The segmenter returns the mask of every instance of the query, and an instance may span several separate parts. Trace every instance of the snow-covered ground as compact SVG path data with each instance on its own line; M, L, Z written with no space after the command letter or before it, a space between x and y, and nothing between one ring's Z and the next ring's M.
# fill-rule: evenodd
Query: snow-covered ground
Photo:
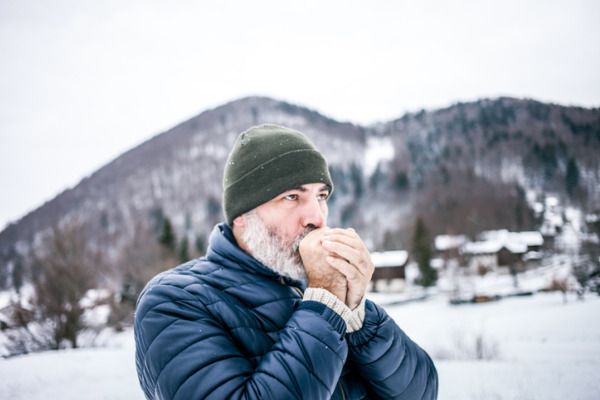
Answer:
M492 303L451 306L441 298L389 308L389 312L402 328L427 350L435 358L440 378L440 400L488 399L498 400L505 399L600 399L600 389L600 296L590 296L582 303L573 298L565 305L561 294L538 294L532 297L511 298ZM487 359L477 360L478 354Z
M407 333L434 357L440 378L440 400L542 400L597 400L600 396L600 296L588 295L585 301L577 301L573 295L565 305L561 294L551 293L525 297L509 298L486 304L451 306L442 294L424 301L385 306L389 313ZM135 374L133 337L130 330L112 338L104 348L72 350L36 354L0 360L0 399L23 399L32 400L54 398L66 400L73 399L144 399ZM384 302L392 298L388 295L372 294L371 298Z

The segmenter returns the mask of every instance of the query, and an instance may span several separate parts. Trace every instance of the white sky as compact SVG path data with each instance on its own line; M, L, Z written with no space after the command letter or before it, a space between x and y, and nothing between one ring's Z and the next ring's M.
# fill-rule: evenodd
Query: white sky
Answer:
M454 102L504 95L593 107L600 106L600 2L592 0L418 1L306 1L258 0L248 1L52 0L0 0L0 229L10 221L14 221L132 147L206 109L248 95L265 95L312 107L331 117L366 124L401 116L404 112L446 106Z

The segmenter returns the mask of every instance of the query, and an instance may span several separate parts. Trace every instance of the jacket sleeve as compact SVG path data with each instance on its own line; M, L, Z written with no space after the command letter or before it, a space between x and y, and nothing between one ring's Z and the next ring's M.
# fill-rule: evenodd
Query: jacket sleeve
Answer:
M335 312L323 305L312 301L304 301L294 312L275 342L268 347L262 357L254 359L237 346L233 337L215 315L215 311L223 317L239 318L230 304L218 299L210 303L200 300L182 288L165 285L156 285L143 295L138 304L134 325L136 344L136 365L140 382L148 399L264 399L268 398L287 399L328 399L334 391L346 359L348 350L344 335L346 327L344 322Z
M349 350L349 358L368 387L373 397L382 399L415 400L428 400L437 398L438 382L436 368L427 353L409 338L387 314L384 310L374 303L367 300L365 318L362 329L347 335Z

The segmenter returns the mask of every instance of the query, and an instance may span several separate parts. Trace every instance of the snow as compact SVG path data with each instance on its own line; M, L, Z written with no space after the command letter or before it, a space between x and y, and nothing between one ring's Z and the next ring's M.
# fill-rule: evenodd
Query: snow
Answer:
M413 303L388 308L389 313L407 333L434 357L440 378L440 400L489 399L600 399L597 370L600 366L600 319L594 317L600 310L600 296L589 297L585 302L576 301L573 297L566 305L562 303L562 294L539 294L532 297L504 299L494 303L452 306L442 297L420 303ZM496 348L497 357L490 360L475 360L477 337L490 348Z
M11 300L11 292L7 291L0 291L0 310L9 305Z
M435 246L436 250L440 251L444 251L458 248L467 242L468 238L464 235L439 235L435 237Z
M543 256L543 253L541 252L534 251L530 251L525 254L524 254L522 258L524 262L525 261L542 260Z
M550 209L558 207L560 202L559 201L557 197L553 196L547 196L545 202L547 210L548 209Z
M455 266L452 270L448 269L447 273L440 275L437 284L439 291L453 296L458 292L463 297L469 297L477 295L494 296L508 296L525 292L540 292L551 286L554 281L564 281L573 290L578 288L572 276L570 261L568 257L556 255L550 259L544 261L542 266L522 272L518 274L518 288L515 288L515 278L511 275L508 267L500 267L482 276L465 274L461 267Z
M118 400L123 399L145 399L137 381L134 357L134 345L132 331L117 336L109 347L101 348L56 351L28 355L0 361L0 399L65 399L87 399L91 400L110 399Z
M542 246L544 242L542 234L536 231L512 232L506 230L484 231L479 237L483 240L476 242L467 242L462 248L462 252L466 254L493 254L498 252L503 247L515 254L525 253L529 246Z
M535 202L533 206L533 209L536 215L536 216L542 214L544 210L544 207L542 203L536 202Z
M427 350L434 359L440 378L440 400L458 400L559 399L590 400L600 398L600 389L597 383L600 366L600 319L595 317L600 311L600 296L588 295L585 301L578 301L573 297L564 305L562 294L546 293L528 297L507 298L493 303L451 306L444 295L438 294L424 301L385 306L386 310L409 336ZM71 399L143 399L135 371L133 332L129 330L116 335L101 348L55 351L0 360L0 399L33 400L50 398ZM369 297L381 303L389 303L396 296L372 293ZM477 341L481 344L487 359L477 360Z
M559 236L556 237L555 243L555 247L567 253L577 253L581 245L581 236L574 226L570 224L565 224Z
M398 251L376 252L371 252L371 259L375 267L387 267L404 266L408 258L408 252L403 250L396 250Z
M537 231L533 231L511 232L507 230L503 229L504 230L500 230L486 231L481 233L481 238L487 240L496 240L501 241L505 243L520 243L524 244L528 246L542 246L544 242L543 236Z
M365 154L365 172L367 176L372 175L380 162L388 161L393 159L395 153L393 144L391 138L387 137L369 137L367 140L367 146Z
M600 215L594 214L586 214L585 219L586 222L589 223L594 223L599 221L600 219Z
M462 252L466 254L493 254L498 252L502 248L503 244L500 240L487 240L486 241L474 242L470 242L465 244L462 248Z

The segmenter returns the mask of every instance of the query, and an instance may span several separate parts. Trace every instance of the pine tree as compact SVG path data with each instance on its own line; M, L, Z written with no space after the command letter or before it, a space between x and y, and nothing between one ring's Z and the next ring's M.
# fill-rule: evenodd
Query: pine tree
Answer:
M575 161L573 158L570 158L566 169L566 174L565 183L567 192L571 197L579 184L579 170Z
M176 238L170 221L166 216L163 221L163 225L162 228L161 233L158 240L161 245L165 248L175 254L176 246Z
M360 198L364 193L363 180L363 173L361 167L356 164L352 164L350 170L350 175L352 184L354 188L354 195L356 199Z
M417 219L413 239L413 255L419 267L420 275L418 282L421 285L426 287L433 286L437 279L437 272L431 267L430 263L432 256L432 246L430 236L427 228L420 215Z

